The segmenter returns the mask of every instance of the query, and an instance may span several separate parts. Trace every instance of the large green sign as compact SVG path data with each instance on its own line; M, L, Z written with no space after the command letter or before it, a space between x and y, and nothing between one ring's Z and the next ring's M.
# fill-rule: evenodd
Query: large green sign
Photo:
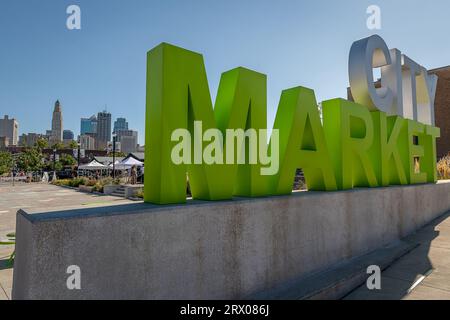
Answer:
M282 92L270 142L267 138L267 128L266 75L240 67L227 72L222 75L214 107L211 98L202 55L164 43L148 52L145 176L144 198L146 202L158 204L173 204L186 202L187 178L194 199L209 200L227 200L234 196L253 197L290 194L297 168L303 169L308 190L325 191L343 190L358 187L372 187L436 182L436 140L440 132L438 128L396 115L392 115L354 102L338 99L323 102L321 115L313 90L302 87L291 88Z

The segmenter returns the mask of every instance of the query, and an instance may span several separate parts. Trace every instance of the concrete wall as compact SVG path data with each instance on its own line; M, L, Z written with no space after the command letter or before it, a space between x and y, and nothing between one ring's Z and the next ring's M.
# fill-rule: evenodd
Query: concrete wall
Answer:
M143 186L135 185L127 185L125 188L125 197L127 198L131 198L135 197L138 192L143 190Z
M103 193L106 195L110 195L117 190L120 186L121 185L105 185L103 189Z
M13 299L93 299L238 299L288 280L324 269L344 260L364 254L407 235L450 209L450 181L441 184L368 189L326 193L296 193L291 196L213 203L192 201L188 205L172 206L157 206L139 203L128 205L39 214L29 214L21 210L17 216L17 253L14 271ZM81 269L81 291L66 289L66 270L69 265L78 265Z

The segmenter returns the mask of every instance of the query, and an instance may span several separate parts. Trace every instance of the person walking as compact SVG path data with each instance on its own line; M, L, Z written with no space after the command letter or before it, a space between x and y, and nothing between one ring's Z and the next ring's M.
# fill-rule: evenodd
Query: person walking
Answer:
M137 169L135 165L133 167L132 165L131 172L131 184L134 185L137 183Z

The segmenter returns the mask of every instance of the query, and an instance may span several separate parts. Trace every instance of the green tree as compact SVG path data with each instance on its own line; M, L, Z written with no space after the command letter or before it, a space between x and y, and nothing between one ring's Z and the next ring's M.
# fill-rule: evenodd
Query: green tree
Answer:
M42 150L46 148L48 148L49 145L47 140L43 138L39 138L36 142L34 146L41 150Z
M27 149L18 156L16 161L17 167L20 170L27 172L33 171L37 171L41 169L43 165L42 158L42 154L38 148L31 148Z
M115 152L115 157L126 157L127 155L123 152ZM110 152L109 155L111 157L113 157L113 152Z
M58 162L60 163L62 167L67 166L72 166L76 164L76 161L74 157L68 154L62 154Z
M0 175L10 172L13 166L13 159L11 153L7 152L1 152L0 150Z
M73 140L68 143L68 148L73 149L77 149L78 147L78 143L75 141Z
M60 150L65 148L64 144L60 142L54 144L50 147L53 149Z

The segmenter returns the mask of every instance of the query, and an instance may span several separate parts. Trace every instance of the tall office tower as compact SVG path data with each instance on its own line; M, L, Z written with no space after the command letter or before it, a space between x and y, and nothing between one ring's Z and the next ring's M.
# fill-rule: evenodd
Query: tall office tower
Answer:
M74 135L73 131L69 130L64 130L63 133L63 142L65 143L69 143L73 141L74 141Z
M111 113L106 112L108 111L104 111L97 114L97 136L96 140L97 144L97 149L100 150L104 150L107 148L108 144L111 140Z
M128 123L125 118L117 118L117 119L114 123L114 128L113 133L116 133L121 130L128 130Z
M16 146L18 145L18 129L19 125L17 121L13 118L14 119L10 119L8 115L5 115L3 119L0 119L0 137L4 137L8 138L9 144L9 145Z
M93 137L89 134L83 134L85 135L80 135L79 139L80 143L80 148L86 150L95 150L95 138Z
M94 115L89 118L81 118L81 124L80 131L80 135L89 134L96 134L97 130L97 119L96 115Z
M117 141L120 142L121 147L121 151L127 154L128 153L136 152L137 151L138 139L138 132L133 130L121 130L117 132Z
M51 139L50 139L52 144L54 143L61 142L62 140L63 126L63 122L61 106L59 100L57 100L54 108L52 120L52 129L51 127L52 132Z

